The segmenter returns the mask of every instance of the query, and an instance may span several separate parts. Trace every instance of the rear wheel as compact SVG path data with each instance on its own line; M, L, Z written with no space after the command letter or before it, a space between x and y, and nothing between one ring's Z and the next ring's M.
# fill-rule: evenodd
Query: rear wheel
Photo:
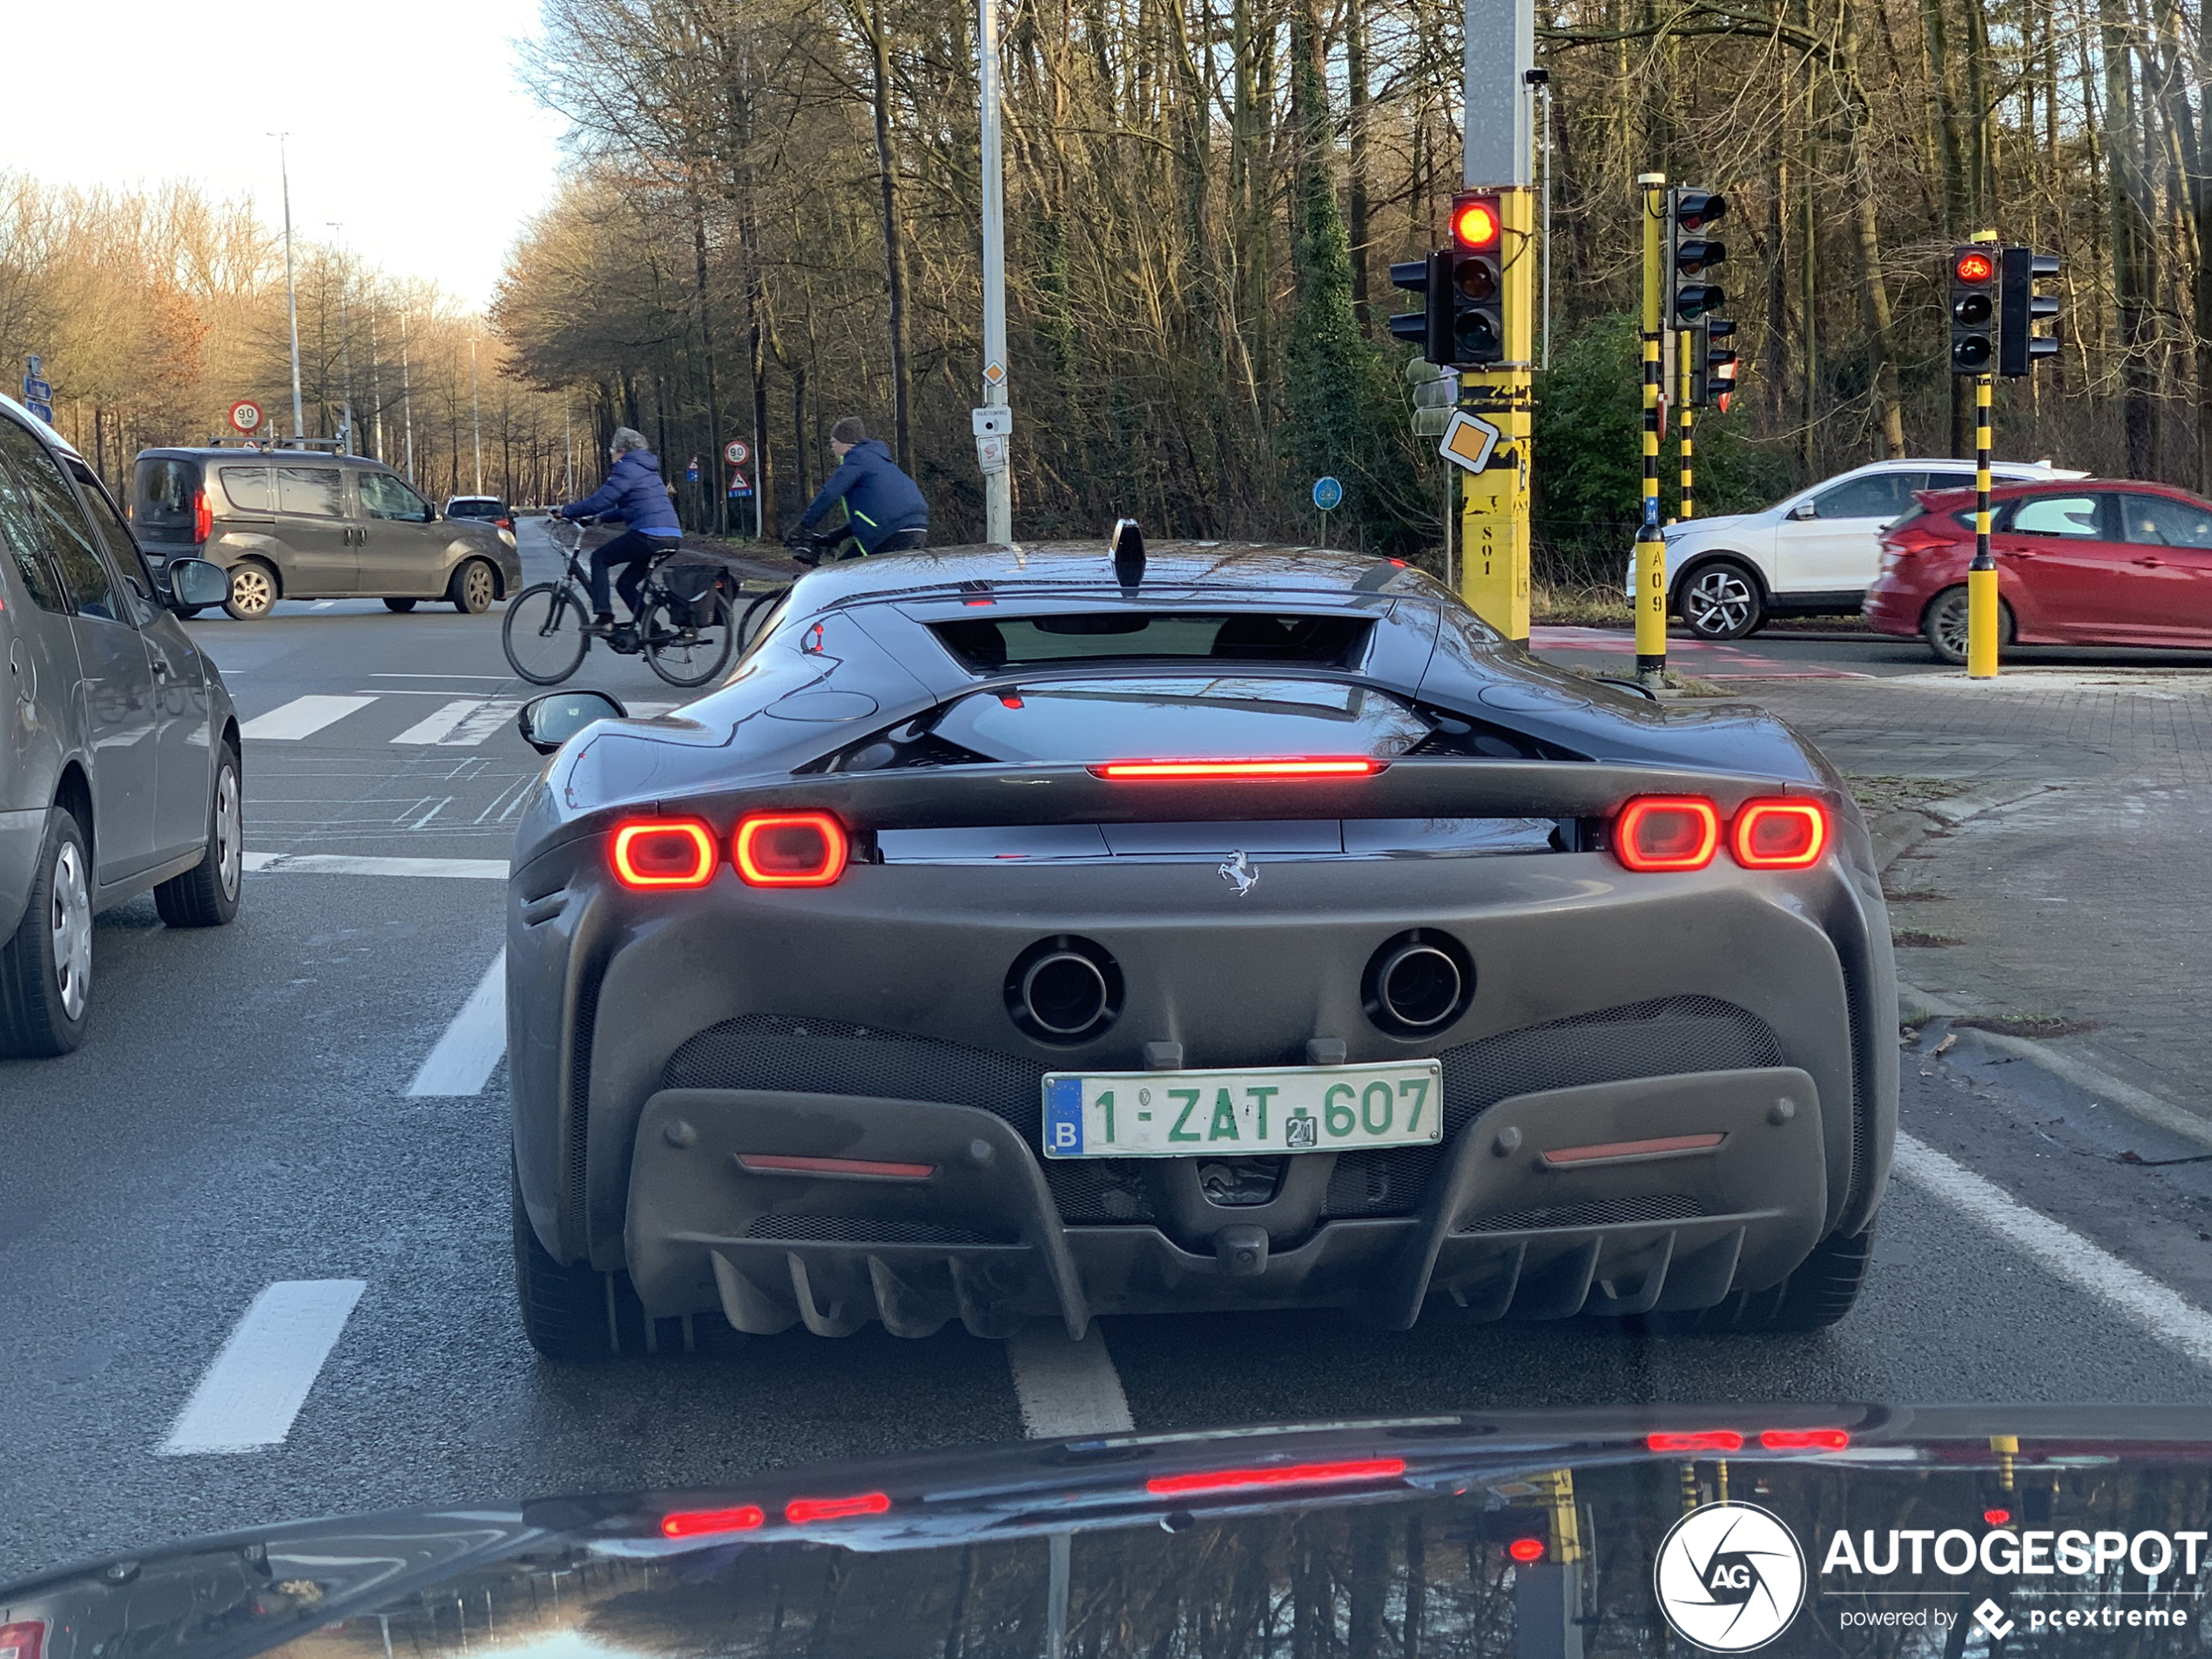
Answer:
M1723 557L1696 566L1676 590L1676 603L1684 623L1694 636L1710 641L1726 641L1743 637L1757 631L1765 620L1764 604L1757 579L1747 567L1736 560Z
M1851 1311L1862 1290L1871 1258L1874 1231L1871 1226L1855 1237L1833 1235L1820 1243L1799 1266L1778 1285L1757 1292L1735 1291L1711 1309L1651 1317L1648 1327L1661 1334L1776 1334L1816 1331L1836 1324Z
M466 561L455 572L450 584L448 596L456 610L465 615L481 615L489 610L496 596L497 579L490 565L479 558Z
M1968 589L1963 584L1945 590L1930 601L1923 613L1922 634L1932 654L1946 664L1963 666L1967 661L1969 620ZM2013 640L2014 621L2009 604L1999 600L1999 644L2008 646Z
M157 886L153 895L163 922L172 927L197 927L226 925L234 920L239 906L242 879L242 815L239 759L227 742L219 747L213 790L211 797L209 836L206 855L199 865Z
M662 597L651 604L639 627L639 637L649 663L658 675L671 685L690 689L705 684L722 671L730 658L737 635L728 603L718 589L700 607L710 613L704 623L694 623L695 606L691 603Z
M534 685L558 685L576 671L589 647L588 618L579 597L565 583L546 583L526 588L509 603L502 622L502 643L506 656L516 673Z
M82 1043L88 1020L92 948L90 860L83 832L67 807L52 807L28 901L14 936L0 947L0 1054L51 1057L71 1052Z
M280 594L274 570L257 560L247 560L232 568L229 573L229 594L223 608L233 619L247 621L266 618Z
M405 614L414 610L418 602L415 597L388 597L381 601L387 609L395 613Z
M649 1321L626 1271L603 1272L587 1264L559 1264L543 1246L529 1219L510 1162L510 1209L517 1295L526 1337L539 1352L555 1359L585 1362L651 1353L731 1352L742 1340L719 1312Z

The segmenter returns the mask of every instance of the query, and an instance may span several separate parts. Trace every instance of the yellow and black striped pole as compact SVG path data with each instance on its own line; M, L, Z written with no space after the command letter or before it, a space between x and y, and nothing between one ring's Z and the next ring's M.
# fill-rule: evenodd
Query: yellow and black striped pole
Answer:
M1999 671L1999 577L1990 545L1991 436L1990 415L1993 380L1986 373L1975 376L1977 467L1976 550L1968 572L1968 632L1967 671L1970 678L1995 678Z
M1674 405L1679 424L1679 519L1685 522L1694 519L1694 433L1695 412L1692 404L1692 354L1696 335L1693 330L1677 330L1676 335L1676 371Z
M1661 378L1662 292L1665 206L1663 173L1652 172L1637 175L1642 230L1642 510L1635 540L1635 640L1638 678L1656 687L1663 678L1666 662L1667 586L1664 543L1660 530L1657 476Z

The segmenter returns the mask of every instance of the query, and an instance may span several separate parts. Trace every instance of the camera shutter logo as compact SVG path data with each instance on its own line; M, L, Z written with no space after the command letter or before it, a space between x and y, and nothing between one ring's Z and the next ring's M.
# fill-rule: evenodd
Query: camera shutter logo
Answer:
M1662 1614L1676 1634L1700 1649L1719 1653L1744 1653L1764 1647L1786 1629L1804 1604L1808 1575L1803 1550L1788 1527L1764 1508L1737 1503L1711 1503L1695 1508L1673 1525L1662 1541L1655 1569L1655 1589Z

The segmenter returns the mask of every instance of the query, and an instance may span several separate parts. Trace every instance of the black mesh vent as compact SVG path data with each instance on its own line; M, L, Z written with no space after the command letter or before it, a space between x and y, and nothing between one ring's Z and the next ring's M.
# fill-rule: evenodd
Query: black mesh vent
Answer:
M664 1068L663 1088L742 1089L868 1096L975 1107L1001 1116L1035 1150L1039 1147L1042 1079L1049 1068L1041 1062L945 1042L835 1022L784 1015L754 1015L727 1021L697 1034L678 1049ZM1063 1219L1073 1224L1149 1220L1153 1215L1136 1170L1123 1160L1045 1161L1044 1175Z
M1514 1095L1649 1076L1780 1065L1784 1061L1777 1039L1764 1022L1736 1005L1711 997L1684 996L1623 1006L1495 1035L1449 1050L1443 1055L1445 1143L1489 1106ZM1346 1153L1340 1157L1325 1202L1324 1217L1402 1216L1414 1213L1443 1147L1424 1146Z
M746 1226L747 1238L806 1242L900 1244L1001 1244L1019 1242L1010 1234L896 1218L786 1214L756 1216Z
M1530 1209L1480 1217L1460 1229L1467 1234L1587 1227L1622 1224L1669 1222L1696 1218L1709 1213L1703 1201L1688 1194L1627 1196L1560 1207Z

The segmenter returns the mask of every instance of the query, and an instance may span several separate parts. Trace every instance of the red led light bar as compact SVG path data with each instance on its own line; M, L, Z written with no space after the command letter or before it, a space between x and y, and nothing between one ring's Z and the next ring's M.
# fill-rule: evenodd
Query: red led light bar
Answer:
M1546 1551L1545 1541L1534 1537L1525 1537L1512 1541L1507 1547L1507 1554L1511 1560L1520 1564L1532 1564L1541 1560Z
M1287 779L1373 776L1384 769L1384 762L1366 757L1288 757L1221 759L1150 759L1103 762L1088 768L1095 777L1114 780L1176 779Z
M641 819L624 822L616 828L610 854L616 876L624 886L638 889L698 887L711 881L718 861L714 838L705 824L691 819Z
M1817 1428L1804 1430L1788 1430L1774 1429L1762 1432L1759 1438L1762 1447L1772 1451L1803 1450L1839 1451L1848 1448L1851 1438L1847 1431L1836 1428Z
M892 1506L887 1494L877 1492L830 1499L793 1498L786 1505L785 1518L789 1523L799 1526L818 1521L887 1513Z
M2009 1525L2012 1520L2011 1511L2000 1507L1992 1507L1984 1511L1982 1517L1986 1523L1993 1527L2002 1527Z
M1712 861L1721 841L1720 813L1713 802L1701 798L1649 796L1634 799L1622 807L1615 822L1614 854L1627 868L1640 872L1686 872L1702 869Z
M751 813L738 823L733 839L733 860L740 877L750 885L763 887L826 887L840 879L850 854L845 829L834 815L823 812Z
M1672 1153L1709 1150L1720 1144L1724 1136L1715 1132L1595 1144L1549 1150L1541 1155L1544 1163L1554 1166L1656 1156Z
M664 1516L659 1527L664 1536L674 1539L758 1529L765 1524L765 1512L757 1505L745 1505L724 1509L672 1512Z
M886 1180L927 1180L934 1171L933 1164L827 1157L738 1153L735 1160L747 1172L806 1174L838 1178Z
M1186 1495L1272 1488L1294 1485L1325 1484L1389 1479L1402 1475L1406 1467L1403 1458L1372 1459L1204 1472L1156 1477L1147 1480L1147 1492L1157 1496Z
M1797 799L1762 799L1746 803L1738 812L1731 826L1731 853L1740 865L1752 869L1802 869L1817 863L1826 852L1831 834L1825 808L1817 801Z
M1647 1435L1648 1448L1654 1453L1732 1452L1742 1450L1744 1441L1742 1433L1730 1430L1715 1430L1690 1433L1656 1433Z

